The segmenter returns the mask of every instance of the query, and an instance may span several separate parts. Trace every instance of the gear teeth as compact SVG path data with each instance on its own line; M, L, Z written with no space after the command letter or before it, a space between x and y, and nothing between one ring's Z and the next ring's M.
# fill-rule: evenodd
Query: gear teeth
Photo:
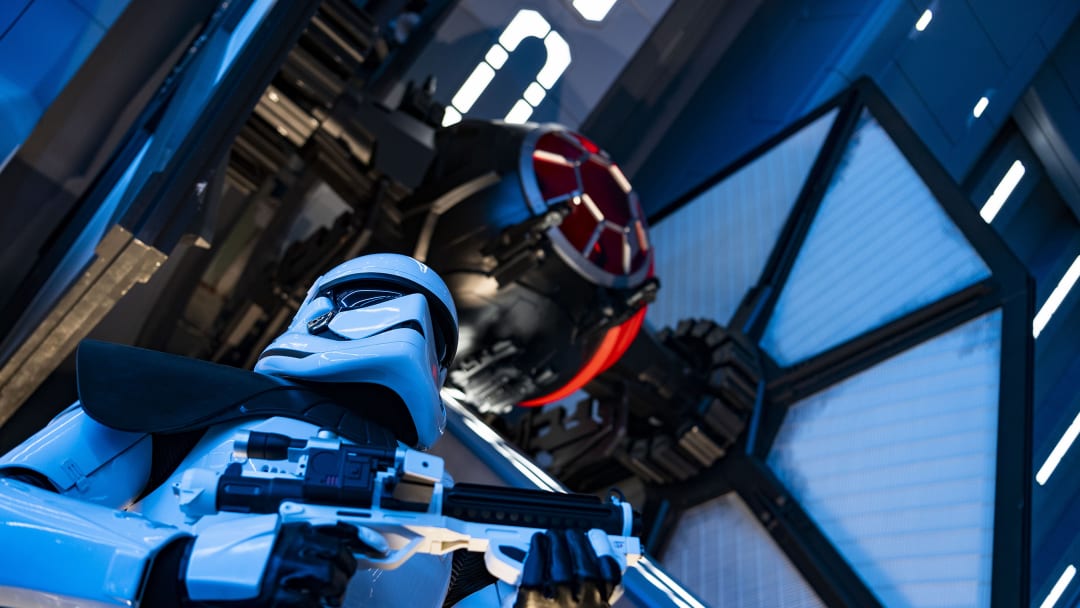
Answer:
M617 454L618 460L622 464L642 478L651 483L662 484L670 481L670 477L649 460L649 442L645 439L634 441L624 454Z
M679 439L678 446L684 452L692 456L705 467L710 466L725 454L726 450L717 444L696 425L694 425L684 432Z
M719 399L714 399L703 413L702 418L710 430L724 438L729 444L734 443L745 427L745 421L733 412Z
M699 471L700 467L690 462L679 453L673 440L664 434L653 438L650 453L652 460L669 473L677 480L682 481L690 478Z

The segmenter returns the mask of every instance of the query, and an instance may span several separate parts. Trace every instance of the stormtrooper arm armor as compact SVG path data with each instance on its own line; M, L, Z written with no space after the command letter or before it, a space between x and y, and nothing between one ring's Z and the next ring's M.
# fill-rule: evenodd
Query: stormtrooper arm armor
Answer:
M5 606L70 605L108 606L131 605L138 599L151 562L160 549L186 536L182 531L118 509L130 504L144 488L150 465L150 435L117 431L96 423L76 404L56 417L50 424L0 459L0 547L0 598Z
M120 431L93 421L77 402L56 417L44 428L0 459L0 477L25 481L73 499L113 508L122 508L131 504L143 490L148 479L151 462L151 438L149 434Z
M190 530L157 522L126 509L143 491L151 466L150 435L113 430L94 421L77 404L60 414L45 428L0 459L0 548L0 606L114 606L159 605L159 601L145 601L149 593L161 594L162 588L175 591L166 603L177 605L181 596L194 600L251 599L262 593L263 574L271 557L279 526L275 516L246 518L240 521L205 522L194 541Z
M0 544L4 549L0 556L0 603L15 608L27 606L137 606L154 558L163 548L188 536L175 527L161 525L139 515L73 499L12 479L0 478Z

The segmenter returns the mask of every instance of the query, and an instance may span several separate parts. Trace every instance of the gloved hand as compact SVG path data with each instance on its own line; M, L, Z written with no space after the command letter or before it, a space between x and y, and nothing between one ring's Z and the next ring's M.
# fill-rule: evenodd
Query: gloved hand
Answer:
M184 539L164 549L154 561L141 604L147 608L186 608L209 606L224 608L284 607L317 608L340 605L350 579L357 570L356 553L382 558L387 549L385 540L373 531L341 523L334 526L314 526L305 522L292 522L280 526L263 570L257 597L241 600L192 599L188 594L188 567L195 543L195 538ZM229 556L226 550L227 559L219 566L226 569L244 554ZM230 548L242 547L243 543L235 543Z
M621 581L621 569L617 561L611 556L598 556L586 534L580 530L550 530L534 535L523 566L522 577L514 608L549 608L560 607L607 608L614 592Z
M371 549L362 541L355 526L339 523L335 526L314 527L304 522L295 522L282 525L264 576L263 590L259 597L269 606L318 608L324 605L339 606L345 593L348 582L358 567L353 551L367 552Z

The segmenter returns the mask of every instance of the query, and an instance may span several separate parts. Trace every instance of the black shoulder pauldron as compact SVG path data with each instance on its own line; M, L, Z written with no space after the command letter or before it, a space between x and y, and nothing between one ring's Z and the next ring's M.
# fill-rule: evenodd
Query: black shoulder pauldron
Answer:
M408 430L396 420L383 421L386 412L396 412L398 397L383 386L370 384L326 385L304 384L223 365L156 351L86 339L79 346L76 359L79 398L86 413L97 422L119 430L149 433L180 433L238 419L283 416L309 422L359 444L396 445L395 437L409 444Z

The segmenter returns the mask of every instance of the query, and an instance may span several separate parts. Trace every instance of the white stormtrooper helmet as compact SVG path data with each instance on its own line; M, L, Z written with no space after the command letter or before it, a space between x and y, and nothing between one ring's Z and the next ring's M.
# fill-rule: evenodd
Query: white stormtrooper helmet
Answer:
M449 290L439 276L422 263L403 255L385 253L362 256L343 263L316 280L285 333L276 338L262 353L254 371L335 389L334 394L349 399L348 385L379 385L389 390L387 403L357 403L359 410L396 433L401 441L422 449L432 446L444 430L446 414L439 392L457 347L458 333L457 313ZM370 392L356 391L369 402Z

